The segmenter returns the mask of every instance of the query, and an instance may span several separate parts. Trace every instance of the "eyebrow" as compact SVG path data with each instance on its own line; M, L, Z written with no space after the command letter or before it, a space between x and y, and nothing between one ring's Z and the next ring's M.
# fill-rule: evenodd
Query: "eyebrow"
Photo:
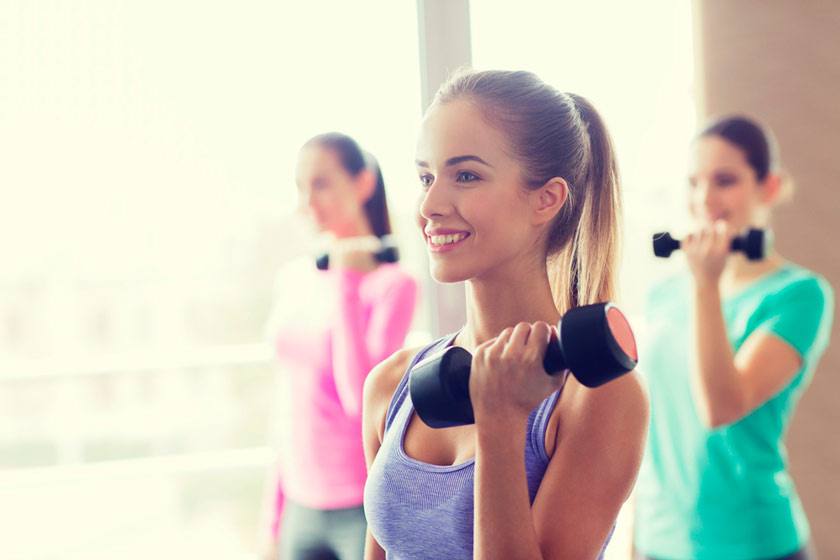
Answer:
M712 170L712 172L716 174L724 173L731 174L738 174L738 169L734 167L723 167ZM688 174L690 176L696 175L700 172L693 172Z
M494 167L479 157L474 155L464 155L462 156L457 156L449 159L445 161L445 166L452 166L465 161L474 161L480 163L489 167L493 168ZM416 166L428 168L429 164L424 161L416 160Z

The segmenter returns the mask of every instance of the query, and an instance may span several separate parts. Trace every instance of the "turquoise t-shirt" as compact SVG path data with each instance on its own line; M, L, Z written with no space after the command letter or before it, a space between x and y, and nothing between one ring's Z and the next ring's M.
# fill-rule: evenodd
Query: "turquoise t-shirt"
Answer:
M635 545L639 551L653 557L676 560L731 559L745 560L783 556L803 547L810 537L810 528L787 467L787 453L783 440L797 401L811 379L818 360L828 344L833 313L833 292L824 278L788 262L722 302L722 308L728 339L735 352L754 331L773 333L791 345L803 358L803 367L781 391L749 415L732 424L711 430L700 421L691 392L692 277L687 273L666 280L651 291L646 308L647 331L640 347L639 371L647 378L651 401L651 424L645 455L636 488Z

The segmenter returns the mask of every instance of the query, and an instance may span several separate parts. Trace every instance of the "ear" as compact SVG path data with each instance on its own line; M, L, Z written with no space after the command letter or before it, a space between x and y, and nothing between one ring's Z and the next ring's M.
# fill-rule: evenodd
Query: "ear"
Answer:
M766 205L771 206L780 201L783 180L780 173L771 173L761 182L761 202Z
M355 177L356 191L357 196L361 204L365 203L373 196L376 186L377 179L374 173L370 170L365 168L360 171Z
M533 212L533 223L537 225L543 224L552 221L564 205L568 197L568 186L564 178L554 177L548 181L541 187L531 193Z

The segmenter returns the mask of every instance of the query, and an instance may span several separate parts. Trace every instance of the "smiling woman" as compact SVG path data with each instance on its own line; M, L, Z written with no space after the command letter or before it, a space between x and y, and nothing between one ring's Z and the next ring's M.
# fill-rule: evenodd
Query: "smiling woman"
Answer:
M520 171L516 160L504 152L506 140L501 131L487 125L479 107L469 100L459 99L446 103L433 105L427 113L418 143L418 168L424 195L419 209L418 218L431 253L450 257L431 259L431 275L440 282L462 282L474 275L476 266L491 269L499 262L520 254L523 236L528 234L527 220L515 218L517 214L523 217L529 206L524 193L507 187L520 181ZM443 157L448 154L462 154L467 150L476 155L461 155ZM446 236L444 244L436 243L435 237ZM449 242L448 236L458 237L456 243ZM500 220L502 214L511 219Z
M439 282L467 282L467 325L425 347L400 351L375 368L365 385L363 431L369 474L365 490L365 510L370 527L365 558L420 558L433 548L436 556L450 558L593 558L602 556L622 503L628 497L640 462L648 418L647 396L635 373L590 391L571 378L547 376L541 363L554 325L569 308L610 299L614 291L619 185L610 139L596 110L585 98L557 91L529 72L486 71L458 73L442 86L424 118L417 146L417 168L422 191L416 220L426 242L432 277ZM407 393L411 368L424 357L453 344L473 353L469 390L476 424L435 430L419 421Z
M833 290L825 279L770 250L763 260L748 260L744 255L730 251L733 236L747 227L768 227L772 211L785 194L772 134L752 119L734 115L709 123L692 143L689 177L689 204L693 232L682 243L689 268L652 286L646 312L651 332L642 350L654 414L646 453L637 489L636 546L640 556L661 559L678 558L811 559L809 523L788 470L788 454L783 441L791 416L827 345L833 317Z
M318 269L309 257L287 263L278 273L275 303L265 332L274 348L282 389L288 404L280 408L281 445L279 462L267 486L265 503L271 506L272 527L263 556L268 560L279 556L287 560L308 560L325 557L340 560L362 559L366 524L361 505L366 474L363 449L360 441L362 388L370 369L402 346L412 320L417 284L397 263L379 263L374 257L371 243L391 232L384 183L375 158L344 133L327 133L313 137L299 150L296 178L300 199L299 209L309 217L313 229L330 237L328 265Z

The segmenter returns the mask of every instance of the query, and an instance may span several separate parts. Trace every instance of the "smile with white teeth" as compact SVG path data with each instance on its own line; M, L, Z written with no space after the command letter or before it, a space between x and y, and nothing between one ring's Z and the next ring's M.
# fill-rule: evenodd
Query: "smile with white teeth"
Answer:
M434 235L428 236L432 244L438 246L454 243L463 239L469 235L466 233L455 233L457 234L438 235Z

